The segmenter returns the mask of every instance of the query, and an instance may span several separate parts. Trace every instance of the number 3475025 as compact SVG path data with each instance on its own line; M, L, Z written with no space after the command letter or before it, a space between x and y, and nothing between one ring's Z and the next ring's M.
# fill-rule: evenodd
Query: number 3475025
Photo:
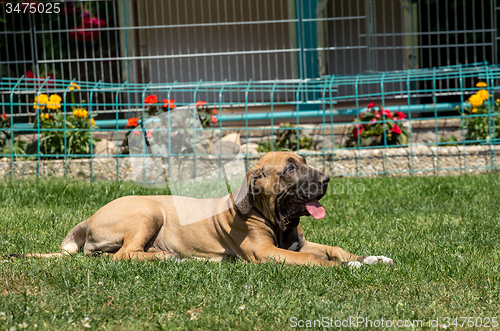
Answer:
M16 13L29 13L33 14L37 13L42 14L57 14L61 11L60 3L5 3L5 10L7 14Z

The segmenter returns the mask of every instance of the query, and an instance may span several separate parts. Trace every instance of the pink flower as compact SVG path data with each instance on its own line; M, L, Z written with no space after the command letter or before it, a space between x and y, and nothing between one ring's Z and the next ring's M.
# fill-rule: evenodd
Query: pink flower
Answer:
M369 103L367 106L368 109L370 109L374 107L375 105L375 103L371 102L373 103Z
M401 134L402 132L401 128L399 126L395 125L391 128L391 132L395 133L396 134Z
M381 114L377 111L375 111L375 116L376 118L380 118L381 116Z
M385 116L390 118L391 116L392 118L392 113L388 110L385 109L383 110L382 111Z
M399 111L396 111L394 114L395 118L396 116L398 120L404 120L406 118L405 114Z
M365 111L360 114L360 115L361 120L368 111Z
M99 18L95 17L91 18L92 17L84 17L83 20L83 26L86 28L99 28L104 27L106 26L106 22L103 20Z
M377 124L377 119L374 118L370 120L369 123L370 125L374 125Z
M356 124L355 127L352 132L354 138L358 138L358 136L362 133L363 129L363 126L360 124Z
M146 133L146 138L151 138L152 136L153 130L147 130Z

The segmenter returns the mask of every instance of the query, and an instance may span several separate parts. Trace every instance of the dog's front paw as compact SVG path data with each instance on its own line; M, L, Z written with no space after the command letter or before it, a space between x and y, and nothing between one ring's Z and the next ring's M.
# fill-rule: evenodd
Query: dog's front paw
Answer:
M352 262L348 262L347 265L350 269L357 269L361 267L362 265L363 264L357 261L350 261Z
M393 259L388 258L384 256L368 256L363 259L363 263L369 265L380 263L385 264L391 265L391 267L394 263Z

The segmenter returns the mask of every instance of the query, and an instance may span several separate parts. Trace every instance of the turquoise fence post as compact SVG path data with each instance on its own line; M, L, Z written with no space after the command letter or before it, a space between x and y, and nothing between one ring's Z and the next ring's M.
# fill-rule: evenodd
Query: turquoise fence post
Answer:
M147 154L146 153L146 144L147 146L145 139L146 139L146 135L144 121L144 109L146 108L145 99L145 94L149 88L152 83L151 80L145 87L143 90L141 95L142 97L140 105L141 105L141 120L140 122L142 134L142 147L143 145L142 157L143 165L142 170L143 178L143 182L146 182L146 175L145 158Z
M41 139L40 134L41 130L40 125L40 110L38 107L37 112L37 135L38 139L37 144L37 177L40 177L41 155L41 151L40 142ZM51 77L47 77L41 85L36 95L37 101L38 99L39 94L40 95L44 85L47 83L50 78Z
M91 91L89 99L89 107L90 127L90 155L91 161L90 159L91 171L91 180L92 182L94 177L93 158L93 128L91 120L92 118L93 97L93 95L95 91L102 82L102 80L99 80L94 86Z
M117 161L116 167L117 171L116 180L119 181L120 175L120 156L119 135L119 131L120 133L119 124L119 95L126 85L128 85L128 80L127 80L122 84L121 84L117 92L116 91L115 106L116 108L115 113L116 123L115 127L116 133L116 144L117 148L116 155L116 163Z
M22 75L13 87L10 94L10 134L11 142L10 140L11 147L10 154L11 172L11 176L14 176L14 155L15 157L14 150L14 131L13 110L13 104L14 106L13 97L14 93L17 88L17 86L21 83L24 78L24 75Z
M437 97L436 93L437 89L436 84L436 69L434 66L433 70L433 74L432 78L433 82L433 88L432 95L433 93L434 113L435 122L436 152L436 175L439 176L439 144L438 127L438 123L437 106L436 108L437 101Z
M198 120L198 116L196 104L196 98L198 91L198 90L204 80L200 79L194 90L193 95L193 102L195 105L193 108L193 122L194 142L193 150L194 156L194 177L196 181L197 175L197 146L196 148L197 142L197 134L196 121Z
M335 154L334 135L334 130L335 128L333 116L333 111L332 113L334 103L333 98L332 91L333 93L333 86L335 78L335 75L332 75L329 85L330 113L330 118L331 124L330 128L331 132L331 150L332 166L332 170L331 172L334 177L335 175ZM324 149L326 152L326 142L324 139Z
M224 90L227 80L228 79L224 79L223 83L219 91L219 95L218 93L219 99L219 114L223 113L222 112L222 94ZM220 149L222 152L222 119L220 119L219 122L219 141ZM223 174L222 165L222 158L219 158L219 160L220 176L224 175ZM246 154L248 155L248 147L247 150Z
M252 83L252 79L250 79L248 83L247 87L245 91L245 132L247 147L248 145L249 138L248 123L248 94ZM247 153L245 165L246 171L250 170L249 169L248 165L249 161L248 153Z
M171 178L171 159L170 157L172 153L171 150L171 140L169 137L168 142L168 161L167 159L168 167L168 177L166 178ZM168 134L170 135L172 134L171 127L171 115L170 108L168 108L168 112L167 116L168 120ZM175 85L176 85L177 81L174 81L171 85L167 93L167 100L171 100L171 95Z
M295 0L295 14L299 24L296 24L296 43L299 50L298 61L298 75L299 79L313 79L319 77L319 69L317 35L316 21L318 5L322 0ZM304 92L304 101L318 100L319 94L315 89L311 91L306 80ZM321 108L316 104L309 104L306 103L297 105L297 110L316 110Z
M462 142L464 161L463 165L464 173L464 175L467 171L466 150L466 144L465 123L465 115L463 111L463 107L461 106L460 105L460 110L462 126ZM464 96L463 77L462 66L463 65L459 64L459 72L460 92L461 103L463 106L464 102Z
M412 116L411 107L408 113L409 129L410 135L408 141L408 142L410 149L411 167L410 172L413 177L414 173L414 162L413 143ZM407 102L408 106L410 106L412 102L411 97L411 78L410 80L411 69L407 71L406 87L407 85Z
M64 176L66 179L67 175L67 114L66 116L67 110L66 112L67 103L66 99L67 97L67 93L74 83L76 79L75 78L71 80L71 81L66 88L63 95L63 109L64 129L64 158Z
M271 106L270 104L271 120L271 151L274 151L274 137L273 139L274 131L274 95L276 87L277 82L276 78L275 80L272 89L270 93L270 100ZM248 153L248 149L247 147L247 151Z

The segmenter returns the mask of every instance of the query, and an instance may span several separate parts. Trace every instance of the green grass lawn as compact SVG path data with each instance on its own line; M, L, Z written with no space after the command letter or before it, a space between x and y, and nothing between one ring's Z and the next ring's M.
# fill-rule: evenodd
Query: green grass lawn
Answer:
M79 329L89 328L118 330L125 329L250 329L264 330L289 328L300 320L347 321L361 317L373 321L424 320L458 316L458 326L464 325L462 317L473 317L475 324L500 315L499 225L500 174L490 175L426 178L336 179L331 181L329 194L321 200L328 214L323 220L303 218L302 223L307 240L340 247L358 255L384 255L394 259L395 266L366 266L357 270L274 264L256 265L238 261L234 263L219 263L189 260L184 262L164 261L141 262L127 261L115 262L108 258L86 258L81 253L76 256L50 259L18 259L0 262L0 328ZM66 233L76 224L91 215L104 204L121 196L133 194L162 194L166 191L141 188L133 183L92 183L58 180L24 180L0 182L0 254L28 252L56 252ZM356 194L354 188L366 190L362 195ZM438 324L447 324L443 318Z

